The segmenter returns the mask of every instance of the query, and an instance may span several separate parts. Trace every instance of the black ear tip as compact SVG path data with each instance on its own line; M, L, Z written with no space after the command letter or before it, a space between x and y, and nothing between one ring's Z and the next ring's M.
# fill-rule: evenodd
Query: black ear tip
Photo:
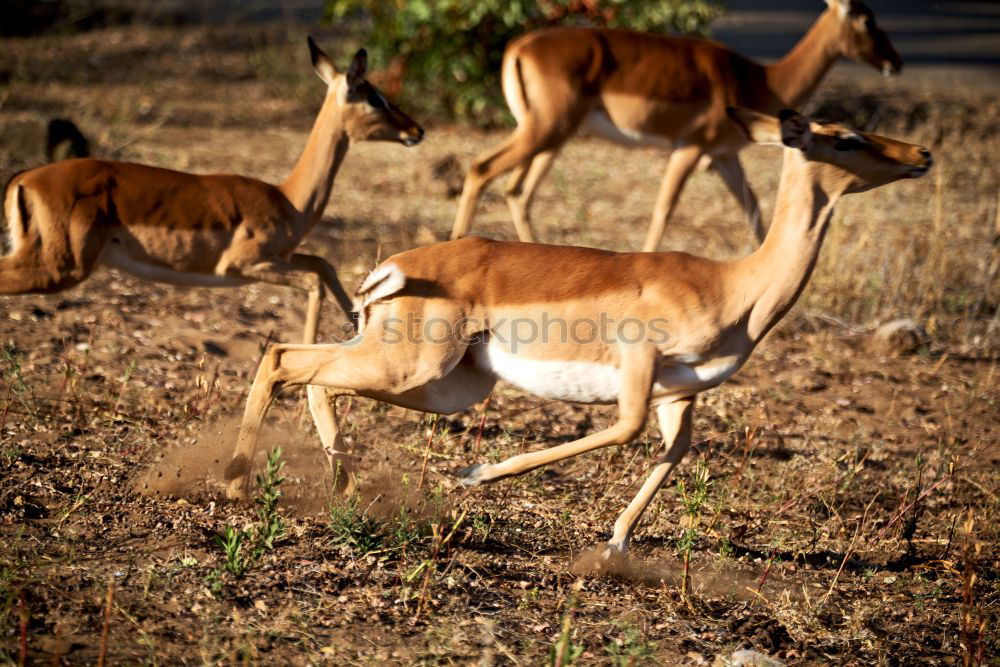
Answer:
M365 48L360 48L355 55L355 58L367 58L367 52Z
M791 119L799 116L799 113L797 111L790 109L782 109L779 113L778 117L780 121L784 122Z

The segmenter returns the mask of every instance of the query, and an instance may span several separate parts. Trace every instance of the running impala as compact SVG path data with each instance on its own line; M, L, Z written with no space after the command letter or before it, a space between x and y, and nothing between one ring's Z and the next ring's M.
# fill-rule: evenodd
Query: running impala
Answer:
M467 174L451 236L452 240L468 234L481 190L498 175L513 169L506 187L506 197L519 240L534 241L529 214L533 195L563 145L582 127L599 136L630 146L655 146L671 151L642 250L655 252L687 179L699 163L710 163L742 207L759 242L765 235L756 198L748 184L737 154L747 143L726 116L726 105L736 105L775 115L782 108L799 108L808 101L832 65L842 57L866 63L888 75L899 72L903 63L885 33L877 27L872 11L860 0L826 0L828 8L801 40L781 61L764 67L714 41L619 30L588 28L558 28L532 32L512 42L505 51L502 67L503 93L518 126L499 147L477 160Z
M0 295L59 292L80 284L101 264L148 280L195 287L241 286L257 281L296 288L308 294L303 341L315 343L322 300L328 290L338 302L348 329L352 304L331 265L322 257L294 252L307 233L318 223L328 203L335 176L351 144L358 141L393 141L410 147L422 141L423 129L395 106L364 78L367 60L364 49L357 52L346 72L341 73L310 37L308 43L314 70L327 86L326 96L301 157L288 178L278 186L237 175L198 175L137 164L95 159L65 160L16 175L7 186L3 200L11 251L0 259ZM322 388L308 389L309 403L317 422L333 419Z
M922 147L854 131L840 124L811 122L793 110L782 111L779 119L752 111L731 109L732 120L754 142L784 145L784 161L772 230L759 250L738 261L718 262L681 253L616 253L594 249L493 241L473 237L410 250L386 259L360 285L360 334L342 345L273 345L266 351L251 389L229 473L228 496L244 497L261 423L275 394L284 387L304 384L326 386L331 396L362 396L425 412L454 413L486 398L499 378L541 397L593 404L618 404L618 420L609 428L566 444L515 456L497 464L479 463L459 472L463 485L493 482L599 448L625 444L639 436L651 407L655 409L667 450L633 501L616 522L609 546L624 554L641 514L690 446L695 395L722 383L743 365L756 346L792 306L811 276L834 206L842 195L924 175L931 166L931 154ZM317 425L325 442L339 442L337 418Z

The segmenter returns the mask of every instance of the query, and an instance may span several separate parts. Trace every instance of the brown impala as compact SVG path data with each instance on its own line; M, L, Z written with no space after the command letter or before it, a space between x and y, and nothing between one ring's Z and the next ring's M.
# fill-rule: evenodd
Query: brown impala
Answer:
M358 51L346 73L340 73L310 37L308 42L314 69L329 88L302 155L286 181L277 186L237 175L197 175L137 164L94 159L66 160L16 175L7 186L3 201L11 252L0 259L0 294L50 293L72 288L87 278L101 263L144 279L184 286L218 287L243 285L257 281L296 288L309 294L303 342L315 342L321 305L326 289L335 297L346 319L353 308L330 263L318 256L296 253L295 248L320 219L328 201L336 173L353 141L394 141L409 146L420 143L424 130L390 102L365 79L366 51ZM322 389L309 390L309 404L318 423L333 416Z
M872 11L859 0L825 0L829 6L803 38L781 61L769 66L761 66L718 43L704 39L665 36L620 30L584 28L557 28L530 33L512 42L505 51L502 72L503 93L518 126L503 144L477 160L467 174L451 236L452 240L467 235L481 190L498 175L513 169L506 187L506 197L519 240L533 241L529 210L533 194L564 143L581 127L611 140L633 146L656 146L671 150L643 250L655 251L688 176L705 157L740 203L759 241L765 237L757 202L746 181L737 153L748 143L726 117L725 108L731 104L775 115L782 108L800 108L810 97L835 61L843 57L869 64L887 74L899 72L903 63L885 33L877 27Z
M721 384L741 367L758 344L792 306L809 280L835 205L841 196L924 175L931 165L931 153L918 146L857 132L838 124L811 123L795 111L783 111L780 119L746 110L732 110L733 118L753 142L784 145L784 162L771 231L758 251L737 261L718 262L682 253L617 253L592 249L467 238L410 250L386 259L361 285L361 334L342 345L272 345L264 356L251 389L231 467L230 497L243 496L259 429L269 404L282 387L305 384L328 387L332 397L358 395L426 412L455 413L485 398L499 378L541 397L582 403L618 405L618 421L608 428L572 442L515 456L502 462L476 464L460 472L464 485L493 482L599 448L626 444L640 434L651 408L655 408L667 449L632 502L616 522L609 546L622 554L644 509L690 447L693 404L698 393ZM326 443L339 441L336 419L318 426Z

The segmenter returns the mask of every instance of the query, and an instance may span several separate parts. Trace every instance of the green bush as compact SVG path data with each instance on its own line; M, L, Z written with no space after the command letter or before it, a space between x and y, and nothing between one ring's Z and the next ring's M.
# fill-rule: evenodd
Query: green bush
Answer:
M384 84L405 108L423 118L455 118L488 127L511 120L502 97L500 69L504 48L511 39L531 30L554 25L587 25L631 28L644 31L704 34L710 21L721 12L720 0L327 0L327 19L334 21L361 19L365 27L363 39L372 56L375 68L388 68L388 79Z

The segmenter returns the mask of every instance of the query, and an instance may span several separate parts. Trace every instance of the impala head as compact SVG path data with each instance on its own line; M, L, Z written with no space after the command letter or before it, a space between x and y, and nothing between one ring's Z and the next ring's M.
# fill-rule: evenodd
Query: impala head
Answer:
M308 41L313 67L317 74L328 86L328 95L334 95L341 107L347 133L352 141L397 141L407 146L417 145L423 138L424 129L385 98L383 94L365 78L368 57L364 48L357 52L346 72L339 72L330 59L310 37Z
M799 151L805 160L813 165L821 183L845 193L860 192L906 178L918 178L926 173L932 165L931 152L923 147L871 134L861 133L839 123L811 121L794 110L782 110L777 118L745 109L729 107L727 111L731 119L743 130L750 140L756 143L781 145Z
M879 70L886 76L897 74L901 71L903 63L901 58L894 48L888 36L877 26L874 14L864 3L858 0L826 0L830 12L836 16L840 24L840 48L844 56L861 63L867 63Z

